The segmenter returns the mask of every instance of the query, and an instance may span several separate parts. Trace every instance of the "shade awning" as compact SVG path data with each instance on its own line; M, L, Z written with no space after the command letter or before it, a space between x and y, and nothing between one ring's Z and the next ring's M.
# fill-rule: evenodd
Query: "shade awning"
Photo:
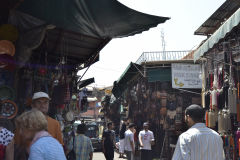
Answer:
M165 17L155 16L142 13L129 8L122 4L116 0L47 0L49 1L43 0L34 1L32 0L23 0L17 9L23 12L33 16L42 20L50 24L56 25L57 27L82 34L94 37L103 38L110 38L123 37L130 36L135 34L140 33L158 25L159 23L163 23L170 18Z
M90 84L95 82L95 79L93 78L88 78L90 79L83 80L77 83L78 88L80 89Z
M240 23L240 8L224 23L223 24L209 39L198 48L194 54L194 61L198 60L201 56L202 56L210 49L222 39L235 27Z
M209 36L213 34L222 24L225 20L229 18L240 6L240 1L238 0L226 0L209 18L193 33L196 35L202 35Z
M142 66L131 62L120 77L114 84L112 91L112 92L115 97L119 97L124 92L127 87L126 87L128 82L132 80L134 76L135 76L141 72L142 68Z

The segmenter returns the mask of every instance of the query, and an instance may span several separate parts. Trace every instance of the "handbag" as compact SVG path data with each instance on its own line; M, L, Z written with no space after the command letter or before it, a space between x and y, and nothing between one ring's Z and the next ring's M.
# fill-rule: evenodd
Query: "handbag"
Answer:
M76 155L74 150L74 143L75 143L75 135L73 135L73 147L72 150L67 154L67 157L66 156L67 160L76 160ZM74 134L74 133L73 133Z

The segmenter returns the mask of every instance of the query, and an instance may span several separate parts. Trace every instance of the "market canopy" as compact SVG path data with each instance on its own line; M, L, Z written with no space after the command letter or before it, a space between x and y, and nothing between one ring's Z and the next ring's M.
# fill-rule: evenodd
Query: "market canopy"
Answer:
M198 60L201 57L210 49L222 39L235 27L240 23L240 8L224 23L223 24L209 39L198 48L194 54L194 61Z
M222 24L225 20L229 18L236 10L240 8L240 1L238 0L227 0L209 17L194 33L194 35L202 35L209 36L213 34Z
M17 46L21 46L21 53L17 54L17 60L24 63L30 58L32 51L41 45L45 41L45 46L52 63L59 63L61 56L67 56L68 62L72 67L76 67L76 65L81 65L83 68L88 66L99 60L99 53L104 47L107 44L114 38L130 36L148 30L169 19L166 17L155 16L142 13L129 8L125 6L116 0L40 0L36 1L28 0L24 0L15 5L14 10L11 10L10 14L12 22L10 23L23 29L21 43ZM2 8L10 8L6 6ZM49 30L49 25L52 26Z
M160 23L163 23L170 18L164 17L154 16L142 13L129 8L122 4L116 0L47 0L39 0L35 1L31 0L24 0L17 9L23 12L33 16L42 20L50 24L53 24L60 28L90 36L94 37L103 38L109 38L124 37L140 33L151 28L156 26Z
M80 89L89 85L90 84L95 82L95 79L93 78L88 78L90 79L86 79L78 82L77 85L79 89Z
M113 87L112 92L115 97L117 97L121 96L121 95L125 90L128 83L129 82L138 74L143 74L141 73L142 69L142 66L131 62L125 70L118 80L114 82L114 86Z

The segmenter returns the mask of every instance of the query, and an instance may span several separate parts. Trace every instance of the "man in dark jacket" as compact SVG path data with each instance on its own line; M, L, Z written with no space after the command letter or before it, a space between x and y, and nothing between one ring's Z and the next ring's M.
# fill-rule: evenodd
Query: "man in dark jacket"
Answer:
M107 130L104 131L103 134L102 138L103 142L103 152L105 156L106 160L113 160L114 158L114 146L116 145L115 136L115 132L113 130L113 123L111 122L110 121L107 125Z

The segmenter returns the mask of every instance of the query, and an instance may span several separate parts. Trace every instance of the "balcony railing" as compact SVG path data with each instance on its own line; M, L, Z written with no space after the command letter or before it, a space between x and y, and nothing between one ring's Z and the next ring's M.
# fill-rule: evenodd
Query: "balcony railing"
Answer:
M140 64L144 62L151 62L162 61L179 60L186 56L187 55L192 51L190 50L186 51L165 51L149 52L143 52L142 54L136 62L138 64Z

